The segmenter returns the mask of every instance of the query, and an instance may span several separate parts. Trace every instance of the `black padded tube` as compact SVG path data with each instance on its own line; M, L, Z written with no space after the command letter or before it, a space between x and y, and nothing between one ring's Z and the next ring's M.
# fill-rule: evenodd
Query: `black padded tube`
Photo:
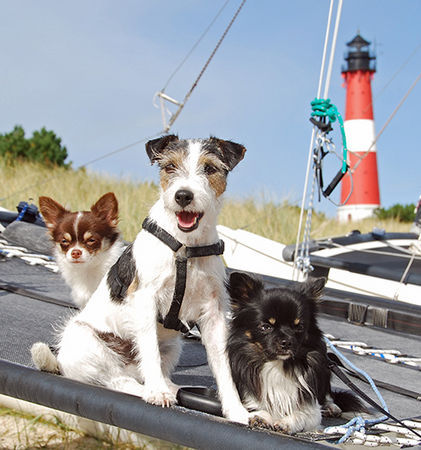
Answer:
M253 431L246 427L228 422L228 421L207 415L199 414L180 408L161 408L146 403L137 397L82 383L59 376L41 372L0 359L0 393L5 395L24 400L132 431L197 449L222 449L239 450L263 448L266 450L284 448L302 449L321 448L328 448L327 446L263 431Z

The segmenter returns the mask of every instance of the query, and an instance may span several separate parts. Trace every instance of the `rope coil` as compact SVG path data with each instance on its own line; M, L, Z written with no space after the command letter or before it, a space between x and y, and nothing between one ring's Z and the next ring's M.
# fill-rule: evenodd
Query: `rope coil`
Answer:
M328 118L331 124L338 120L340 128L342 139L343 148L342 165L342 174L346 173L347 169L347 145L346 136L345 132L343 119L336 106L332 104L329 98L325 99L316 98L311 102L312 110L311 117L317 117Z

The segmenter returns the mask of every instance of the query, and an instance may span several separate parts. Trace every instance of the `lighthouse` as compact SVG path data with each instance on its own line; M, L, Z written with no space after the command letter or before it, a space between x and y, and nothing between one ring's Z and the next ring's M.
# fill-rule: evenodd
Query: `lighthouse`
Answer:
M345 58L346 63L342 70L346 92L346 105L344 125L348 150L348 164L352 175L347 174L342 181L341 192L341 205L338 209L338 220L342 222L360 220L372 216L376 208L380 207L380 200L377 165L377 158L371 84L375 71L375 57L371 55L368 48L370 43L358 34L347 44L349 50Z

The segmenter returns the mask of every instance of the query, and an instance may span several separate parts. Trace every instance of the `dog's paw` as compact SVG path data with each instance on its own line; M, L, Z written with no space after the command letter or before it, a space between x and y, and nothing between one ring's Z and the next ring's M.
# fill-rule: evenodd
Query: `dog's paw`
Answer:
M254 428L273 430L273 425L268 421L262 417L258 415L254 415L250 417L249 418L249 427Z
M332 402L327 402L323 405L322 414L325 417L340 417L342 413L342 411L339 406Z
M52 352L48 345L42 342L36 342L31 348L31 352L32 360L34 364L39 370L48 372L53 373L60 374L60 370L58 364L56 356Z
M273 428L274 431L286 434L292 434L295 430L292 429L291 424L290 424L285 421L280 420L275 422L274 421Z
M169 392L162 392L150 391L144 393L143 399L147 402L159 406L166 407L170 407L176 403L176 396L173 392L167 391Z

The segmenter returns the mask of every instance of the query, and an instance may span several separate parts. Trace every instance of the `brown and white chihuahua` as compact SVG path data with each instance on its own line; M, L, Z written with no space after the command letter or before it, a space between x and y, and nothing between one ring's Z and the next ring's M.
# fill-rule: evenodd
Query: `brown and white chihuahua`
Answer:
M61 273L64 279L71 289L73 301L78 307L83 308L107 271L118 258L123 250L123 243L118 228L118 203L114 193L110 192L102 196L91 208L90 211L83 211L71 212L51 198L43 196L39 198L40 210L45 221L54 246L55 257Z

